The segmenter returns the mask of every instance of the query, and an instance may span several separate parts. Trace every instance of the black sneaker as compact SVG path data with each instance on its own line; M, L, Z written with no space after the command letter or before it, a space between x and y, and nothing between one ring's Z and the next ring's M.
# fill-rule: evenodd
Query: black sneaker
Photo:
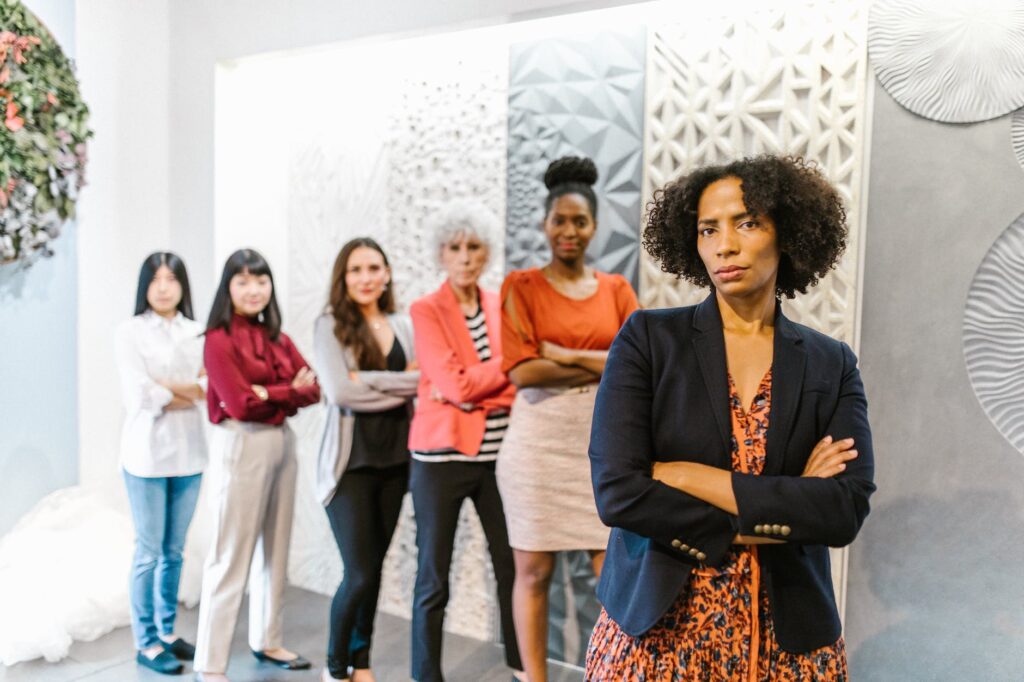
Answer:
M180 637L169 644L164 642L164 649L171 653L177 660L194 660L195 652L195 647Z
M154 658L149 658L141 652L137 652L136 659L137 663L157 672L162 674L173 675L181 674L185 667L170 653L165 650L158 653Z

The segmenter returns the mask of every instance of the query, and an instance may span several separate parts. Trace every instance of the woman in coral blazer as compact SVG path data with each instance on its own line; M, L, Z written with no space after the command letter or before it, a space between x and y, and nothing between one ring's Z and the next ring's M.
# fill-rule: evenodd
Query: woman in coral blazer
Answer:
M435 216L432 228L437 252L448 277L437 291L418 300L409 309L414 325L416 352L421 369L417 406L408 441L413 458L410 484L417 522L418 567L413 622L412 677L421 682L442 680L441 650L444 613L449 595L449 572L460 511L464 500L472 499L486 536L496 578L506 661L518 677L522 675L512 615L512 592L515 572L502 501L496 483L495 466L515 391L501 368L500 302L497 294L480 288L477 283L487 264L491 243L500 233L496 217L481 204L457 202Z

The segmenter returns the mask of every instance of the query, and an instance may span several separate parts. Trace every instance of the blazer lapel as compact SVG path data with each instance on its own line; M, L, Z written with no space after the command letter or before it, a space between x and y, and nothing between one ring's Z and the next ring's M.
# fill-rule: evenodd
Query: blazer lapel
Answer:
M444 318L450 332L456 340L458 347L458 355L464 360L477 357L476 350L469 332L464 315L453 290L447 280L442 285L442 294L440 301L444 314Z
M776 314L776 324L773 348L771 407L766 447L765 475L778 475L782 468L785 452L801 394L806 362L806 351L803 346L802 338L794 325L782 314L780 306Z
M720 466L728 467L730 463L731 447L731 422L728 391L727 364L721 318L714 292L698 306L692 323L698 332L693 339L693 343L706 387L709 395L711 408L722 440L723 449L720 455Z

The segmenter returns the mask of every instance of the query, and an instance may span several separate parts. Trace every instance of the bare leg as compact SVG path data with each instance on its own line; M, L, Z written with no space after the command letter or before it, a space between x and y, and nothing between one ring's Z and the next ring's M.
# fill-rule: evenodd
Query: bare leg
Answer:
M516 572L513 593L513 614L519 647L525 673L530 682L547 682L546 660L547 656L548 612L549 587L554 569L555 555L550 552L537 552L513 549Z
M595 576L600 579L600 577L606 553L606 550L590 550L590 555Z

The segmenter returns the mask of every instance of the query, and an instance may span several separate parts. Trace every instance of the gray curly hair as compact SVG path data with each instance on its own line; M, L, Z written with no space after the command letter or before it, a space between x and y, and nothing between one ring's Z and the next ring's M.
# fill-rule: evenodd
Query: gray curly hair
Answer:
M495 246L502 237L501 228L497 216L483 204L474 200L455 200L443 206L430 216L425 227L435 251L438 256L446 245L457 239L474 236L480 240L488 250L488 253L493 253Z

